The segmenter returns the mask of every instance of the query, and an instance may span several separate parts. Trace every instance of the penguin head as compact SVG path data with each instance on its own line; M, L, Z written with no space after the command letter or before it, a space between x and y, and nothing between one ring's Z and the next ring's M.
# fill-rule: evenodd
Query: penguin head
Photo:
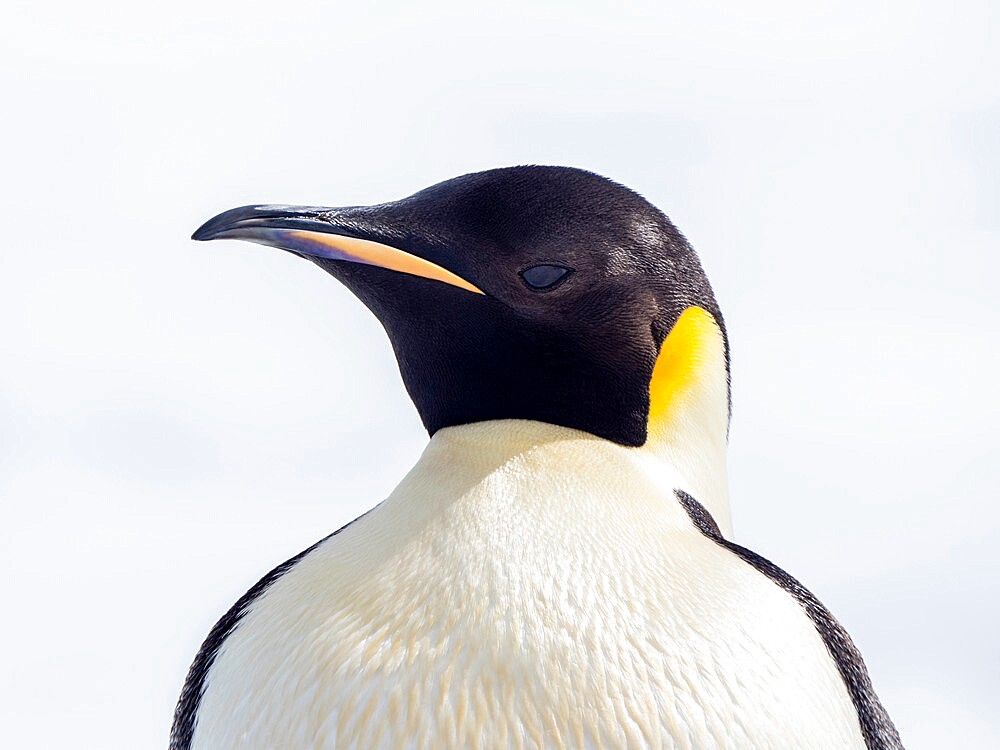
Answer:
M626 446L645 445L653 425L696 377L709 349L721 353L722 378L728 384L728 353L724 325L710 285L693 249L663 213L630 189L592 173L575 168L527 166L491 170L450 179L401 200L377 205L340 208L259 205L237 208L216 216L195 232L193 239L236 238L274 246L311 260L347 286L381 321L391 341L404 383L429 433L451 426L496 419L534 420L582 430ZM728 386L724 386L724 410L728 419Z

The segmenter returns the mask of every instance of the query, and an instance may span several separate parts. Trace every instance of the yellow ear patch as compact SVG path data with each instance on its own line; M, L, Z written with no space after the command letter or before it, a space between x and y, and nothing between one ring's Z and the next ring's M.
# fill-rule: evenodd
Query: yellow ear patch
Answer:
M681 405L689 400L694 386L706 375L705 368L712 365L721 346L722 333L713 316L703 308L692 306L683 311L662 344L654 366L649 388L650 402L647 424L647 430L651 433L665 427L679 415Z

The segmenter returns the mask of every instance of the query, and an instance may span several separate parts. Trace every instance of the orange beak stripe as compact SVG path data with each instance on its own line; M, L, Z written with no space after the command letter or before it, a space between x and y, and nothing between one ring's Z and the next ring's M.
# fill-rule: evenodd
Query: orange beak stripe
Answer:
M336 258L380 267L442 282L479 294L484 294L479 288L447 269L432 262L393 247L373 241L328 233L304 230L287 230L270 230L279 232L287 238L290 249L319 257Z

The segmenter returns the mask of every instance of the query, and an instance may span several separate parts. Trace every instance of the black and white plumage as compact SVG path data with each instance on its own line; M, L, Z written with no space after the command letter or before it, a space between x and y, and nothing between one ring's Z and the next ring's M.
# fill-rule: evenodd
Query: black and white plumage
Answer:
M423 456L390 496L364 516L274 570L252 588L214 628L192 667L176 713L173 749L430 747L901 748L898 735L876 696L857 650L831 614L800 584L768 561L731 542L725 463L729 413L729 349L721 313L694 251L665 216L634 192L586 171L553 167L518 167L458 177L394 203L345 209L254 205L221 214L196 232L195 239L236 238L270 244L311 259L350 288L380 318L394 347L404 382L432 438Z

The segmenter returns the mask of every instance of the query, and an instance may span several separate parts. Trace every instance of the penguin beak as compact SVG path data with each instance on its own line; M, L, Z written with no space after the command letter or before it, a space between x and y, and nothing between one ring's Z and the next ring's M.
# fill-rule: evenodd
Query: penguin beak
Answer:
M348 212L330 208L274 205L252 205L237 208L221 213L204 224L192 235L192 239L202 241L217 239L239 239L282 249L308 259L343 261L369 265L446 283L476 294L485 294L478 287L442 266L413 254L364 236L368 233L360 222L350 216Z

